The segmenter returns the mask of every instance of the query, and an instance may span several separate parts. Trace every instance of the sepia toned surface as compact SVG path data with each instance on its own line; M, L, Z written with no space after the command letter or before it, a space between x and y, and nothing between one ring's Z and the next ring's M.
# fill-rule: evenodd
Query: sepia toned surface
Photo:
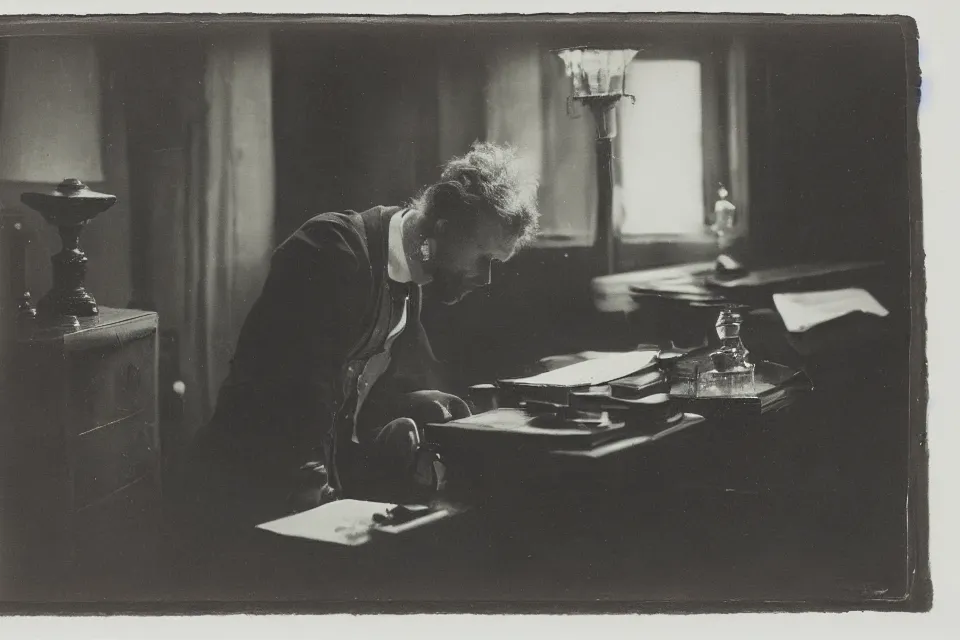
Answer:
M37 213L21 206L22 176L0 176L5 258L0 266L4 377L27 387L3 384L4 532L27 526L44 562L13 560L16 571L0 592L5 608L192 607L217 611L254 605L348 608L592 607L612 609L923 608L929 596L925 526L922 309L912 289L923 283L916 252L919 215L911 195L918 186L916 33L904 18L815 18L597 17L395 21L255 19L213 22L206 29L183 22L62 23L61 28L96 45L105 172L95 190L118 195L118 207L87 225L81 243L91 263L86 284L102 307L102 325L143 326L143 336L72 351L64 341L48 356L19 355L16 305L25 288L36 302L50 287L49 259L59 242ZM493 270L492 283L453 306L439 305L426 286L422 321L453 394L465 397L470 386L541 373L541 359L579 353L696 346L713 335L719 299L749 303L742 336L751 358L805 371L813 389L780 410L749 417L715 416L614 456L541 466L514 448L449 457L448 499L467 507L447 519L347 551L247 530L197 557L140 478L159 472L165 496L194 435L211 418L245 318L263 286L275 247L317 213L407 203L475 139L514 144L540 178L541 238ZM596 132L591 110L568 102L569 83L554 49L585 45L643 49L626 81L638 101L620 100L610 202L598 182ZM656 268L712 270L718 247L709 230L719 182L725 185L744 225L732 253L750 272L735 280L657 280ZM886 314L835 317L808 330L780 317L775 295L863 289ZM87 504L129 485L93 525L53 523L60 499ZM83 531L92 544L76 563L58 560L59 536ZM614 276L595 243L599 227L614 230ZM865 271L807 276L822 265L869 264ZM0 36L37 35L37 27L8 20ZM11 231L14 217L30 232L23 252ZM22 547L2 536L0 554L18 559ZM38 410L45 416L32 428L17 427ZM76 580L49 579L75 564ZM110 437L103 424L126 425ZM83 328L77 343L98 332Z

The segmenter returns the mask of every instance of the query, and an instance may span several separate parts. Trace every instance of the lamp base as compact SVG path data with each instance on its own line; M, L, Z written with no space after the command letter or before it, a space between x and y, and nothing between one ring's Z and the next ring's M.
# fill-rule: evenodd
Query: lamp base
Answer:
M52 290L38 302L36 313L39 320L57 319L68 316L85 317L97 316L99 312L96 300L85 289L81 288L77 290L67 292Z
M611 139L617 137L616 104L622 96L604 96L581 98L590 108L594 115L596 126L598 139Z
M52 319L66 316L89 317L98 315L99 310L95 299L86 290L84 286L86 271L87 257L79 247L79 239L83 225L59 226L59 231L63 245L62 251L51 258L53 270L53 288L37 303L37 315L39 320Z
M85 289L84 282L86 271L87 257L79 247L80 236L85 225L99 214L108 209L117 201L115 196L93 192L79 180L70 179L62 182L54 192L48 194L26 193L20 197L24 204L39 212L49 224L57 225L62 244L62 250L52 257L53 275L53 287L37 304L37 318L42 321L72 316L79 317L97 316L99 311L96 301Z

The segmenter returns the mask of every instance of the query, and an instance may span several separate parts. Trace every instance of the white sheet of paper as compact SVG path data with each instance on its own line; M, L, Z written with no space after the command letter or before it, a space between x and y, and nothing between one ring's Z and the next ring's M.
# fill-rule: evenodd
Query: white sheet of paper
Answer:
M890 313L868 292L858 287L838 290L773 294L774 303L788 331L795 333L803 332L821 324L854 312L862 312L884 317Z
M307 511L282 518L260 525L256 528L282 535L349 546L357 546L366 543L370 538L370 529L376 524L373 519L374 514L386 514L387 510L396 505L386 503L344 499L328 503Z
M616 353L563 367L527 378L509 380L508 382L549 386L591 386L605 383L628 376L645 368L653 363L657 355L657 351L634 351L622 353Z

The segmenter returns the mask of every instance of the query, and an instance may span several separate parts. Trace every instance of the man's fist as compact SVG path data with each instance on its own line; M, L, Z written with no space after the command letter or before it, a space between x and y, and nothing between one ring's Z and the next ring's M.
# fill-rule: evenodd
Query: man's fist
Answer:
M400 402L399 413L412 419L418 424L441 423L470 416L471 412L466 402L457 396L432 389L405 394Z
M401 470L403 475L412 474L413 482L416 486L438 492L444 488L446 480L446 466L437 452L430 445L422 445L416 423L409 418L401 418L392 421L383 428L374 443L378 455L390 460L389 467Z
M373 444L378 456L382 456L396 463L398 468L407 469L412 468L415 464L417 451L420 444L420 438L416 423L410 418L405 417L394 420L384 426L375 439Z
M416 457L416 463L414 473L414 481L419 485L431 491L441 491L445 488L447 471L446 466L443 460L437 452L425 447L421 447L418 451Z

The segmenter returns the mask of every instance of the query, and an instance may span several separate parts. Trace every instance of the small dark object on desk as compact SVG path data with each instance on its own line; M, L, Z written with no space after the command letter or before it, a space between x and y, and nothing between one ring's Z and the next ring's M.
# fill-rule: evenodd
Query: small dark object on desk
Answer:
M386 514L377 513L373 515L373 519L377 524L384 525L395 525L404 524L430 514L433 510L428 506L414 506L398 505L387 510Z
M740 263L730 256L724 254L717 258L715 269L717 273L717 277L725 277L742 276L747 274L747 270L745 266Z
M499 406L498 401L498 390L495 384L478 384L470 387L468 394L467 401L473 413L479 413L495 409Z

